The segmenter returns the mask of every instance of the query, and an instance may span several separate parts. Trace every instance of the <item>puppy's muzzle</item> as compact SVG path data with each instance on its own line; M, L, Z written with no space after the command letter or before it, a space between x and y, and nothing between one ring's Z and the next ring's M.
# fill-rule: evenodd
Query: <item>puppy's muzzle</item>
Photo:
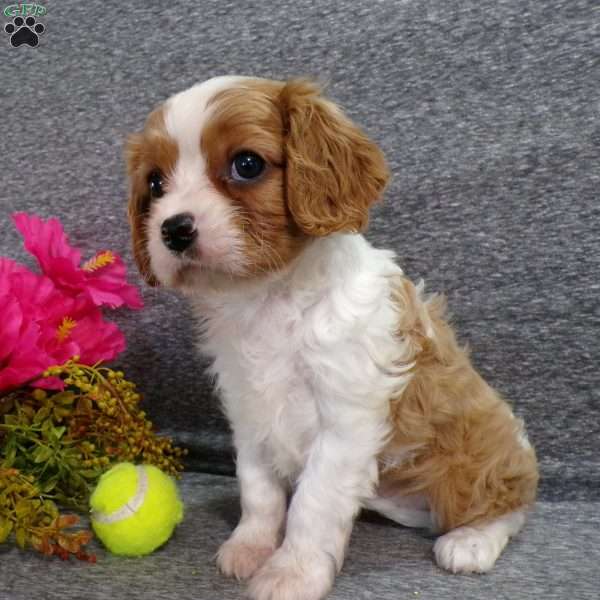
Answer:
M197 233L193 216L188 213L181 213L164 220L161 226L161 238L168 249L176 253L181 253L191 246L197 237Z

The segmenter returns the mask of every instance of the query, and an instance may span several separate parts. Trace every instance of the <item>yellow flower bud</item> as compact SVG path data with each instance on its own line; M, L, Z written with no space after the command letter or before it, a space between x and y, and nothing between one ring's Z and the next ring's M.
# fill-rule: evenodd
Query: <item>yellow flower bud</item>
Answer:
M35 400L39 401L44 400L47 396L47 394L45 390L38 388L37 388L32 392L32 396Z

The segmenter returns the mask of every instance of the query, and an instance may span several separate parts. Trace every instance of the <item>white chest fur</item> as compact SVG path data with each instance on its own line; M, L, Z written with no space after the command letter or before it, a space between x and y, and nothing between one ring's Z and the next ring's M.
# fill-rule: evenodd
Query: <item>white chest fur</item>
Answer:
M195 301L196 309L208 318L203 347L214 359L212 369L216 376L226 413L233 427L236 445L246 442L262 447L268 461L280 475L293 478L304 465L313 441L324 427L333 427L353 411L340 410L343 405L361 406L375 420L382 421L382 437L390 393L405 383L405 376L393 370L401 347L394 335L397 313L391 301L391 279L401 274L390 253L372 248L360 235L341 235L315 242L289 270L258 286L236 293Z
M305 360L306 346L301 339L302 315L294 305L281 298L275 297L266 300L264 305L258 308L253 318L245 322L234 325L236 332L229 342L220 347L212 367L216 375L226 413L233 427L236 436L251 436L254 442L265 447L267 458L276 470L284 476L293 476L304 463L304 456L318 428L318 412L315 395L311 390L310 372Z

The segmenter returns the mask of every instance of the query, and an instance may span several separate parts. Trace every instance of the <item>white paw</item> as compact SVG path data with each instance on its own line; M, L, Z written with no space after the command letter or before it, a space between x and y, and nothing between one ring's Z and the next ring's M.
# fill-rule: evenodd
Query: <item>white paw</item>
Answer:
M504 545L492 535L472 527L460 527L438 538L433 549L438 565L453 573L483 573L488 571L492 568Z
M240 580L249 578L264 564L275 551L276 544L266 539L263 543L258 539L252 542L246 541L243 536L235 532L230 538L221 546L217 554L217 564L220 571L225 575Z
M326 596L332 587L335 575L335 567L333 559L325 553L313 554L306 556L299 554L294 554L291 550L280 548L263 566L251 580L248 591L249 596L254 600L321 600Z

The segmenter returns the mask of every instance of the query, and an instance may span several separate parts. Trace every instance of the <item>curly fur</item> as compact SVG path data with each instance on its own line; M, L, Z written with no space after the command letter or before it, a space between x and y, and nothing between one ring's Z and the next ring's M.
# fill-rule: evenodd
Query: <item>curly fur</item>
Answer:
M513 416L508 406L472 367L467 351L458 345L453 331L444 318L445 303L443 297L436 296L424 302L413 284L404 278L394 287L394 297L399 309L398 335L412 344L415 364L411 380L401 395L391 398L392 437L383 451L383 465L394 465L383 468L380 480L381 490L395 489L405 495L423 494L427 497L439 531L447 531L463 525L491 519L534 503L538 479L535 454L532 448L522 444L523 423ZM402 453L406 447L413 448L409 458L395 465L393 459L396 448Z
M288 206L296 223L309 235L321 236L341 231L357 232L366 229L370 205L380 198L389 176L385 160L381 150L331 102L322 97L319 89L314 83L295 79L284 86L279 96L279 101L285 122L284 146L287 163Z
M226 77L209 80L169 99L128 146L131 224L138 265L148 278L186 293L201 325L200 346L213 360L211 368L234 436L242 507L241 521L218 553L218 566L227 575L251 579L249 593L256 600L318 600L327 594L342 564L355 517L364 506L410 526L431 527L443 533L433 548L438 564L453 572L489 571L510 537L518 532L535 497L538 476L534 451L506 402L475 371L446 318L443 297L424 298L422 288L406 279L391 252L374 248L357 232L367 225L369 206L379 198L389 176L380 149L310 82ZM182 211L192 215L198 235L193 245L180 254L169 251L160 239L160 223ZM228 176L232 159L239 150L253 150L266 160L266 171L254 181L239 183ZM163 171L167 192L159 199L149 200L146 177L153 168Z

